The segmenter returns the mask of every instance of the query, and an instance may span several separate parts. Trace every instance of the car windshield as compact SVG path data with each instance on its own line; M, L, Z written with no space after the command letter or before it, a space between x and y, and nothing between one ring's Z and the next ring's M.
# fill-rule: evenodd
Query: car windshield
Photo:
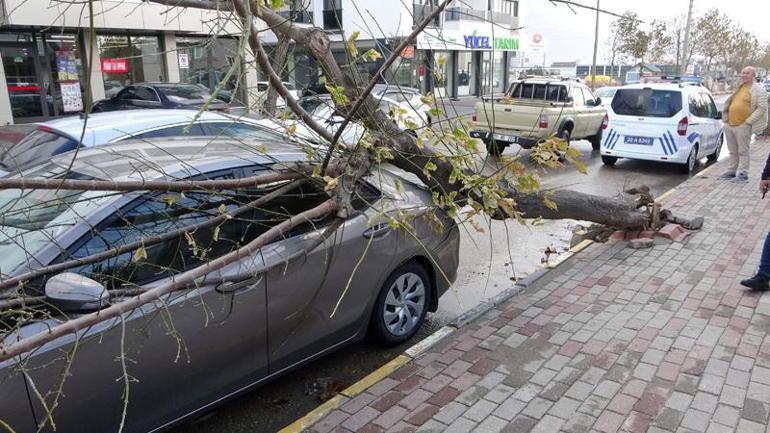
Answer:
M682 110L682 99L680 91L663 89L654 90L650 88L643 88L639 89L618 89L612 101L611 106L614 112L619 115L643 116L648 117L672 117L677 113Z
M6 189L0 191L0 275L6 276L11 275L25 263L40 264L33 262L42 249L56 242L56 238L62 233L75 225L113 196L114 192L72 190ZM41 166L37 166L21 174L25 177L53 179L61 178L90 180L94 177L70 171L65 177L68 168L52 163L47 163Z
M3 148L0 151L0 168L8 172L15 171L19 168L35 162L48 159L52 156L72 150L78 146L76 141L42 127L36 127L32 129L26 129L26 134L21 136L14 144L11 139L7 141L1 139L0 144ZM5 136L11 134L9 127L3 127L0 136Z
M601 88L594 91L595 95L604 98L612 98L616 92L618 90L616 89L605 88Z
M309 114L313 117L320 119L327 119L332 117L333 108L332 107L332 99L314 97L304 98L299 101L300 106Z
M198 102L209 99L211 95L208 91L200 87L193 85L176 85L170 86L160 85L155 88L167 97L172 101L181 103Z

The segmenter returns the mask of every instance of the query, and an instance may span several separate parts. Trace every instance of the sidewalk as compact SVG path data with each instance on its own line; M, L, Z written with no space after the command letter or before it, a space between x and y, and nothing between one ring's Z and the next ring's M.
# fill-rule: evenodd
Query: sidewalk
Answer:
M665 198L664 206L685 217L705 216L705 227L679 243L661 243L650 249L632 250L622 241L594 244L551 271L517 295L464 326L438 344L356 396L339 400L341 405L310 427L310 432L560 432L765 432L770 404L770 296L748 292L737 282L755 272L765 235L770 229L770 199L759 200L758 176L770 148L770 141L757 141L752 152L752 172L749 184L736 184L715 179L724 169L724 162L687 181Z

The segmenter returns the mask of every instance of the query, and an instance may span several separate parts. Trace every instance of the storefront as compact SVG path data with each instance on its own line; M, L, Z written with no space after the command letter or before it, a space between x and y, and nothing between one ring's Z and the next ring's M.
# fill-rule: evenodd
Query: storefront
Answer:
M421 90L426 91L435 91L437 95L454 98L465 96L478 96L493 93L503 93L510 81L509 71L516 53L519 49L519 36L514 34L484 35L477 29L462 31L444 30L439 33L432 33L429 29L418 35L417 47L425 61L425 67L428 73L421 77ZM445 63L439 64L438 59L443 59Z
M105 94L108 98L113 96L126 85L141 82L165 81L166 76L162 56L163 51L159 35L131 35L107 34L97 36Z
M213 92L227 77L232 67L236 65L229 78L222 86L218 95L221 99L231 102L243 102L245 93L243 84L238 88L238 78L241 70L238 53L239 43L237 39L225 37L210 38L196 37L186 37L176 36L176 60L178 65L180 82L202 85Z
M79 38L76 33L10 32L0 34L0 50L11 107L11 112L14 123L21 123L44 120L61 115L82 111L84 104L84 79Z

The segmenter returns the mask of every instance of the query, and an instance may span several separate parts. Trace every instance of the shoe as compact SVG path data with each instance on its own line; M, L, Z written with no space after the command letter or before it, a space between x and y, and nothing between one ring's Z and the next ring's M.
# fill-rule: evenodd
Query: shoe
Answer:
M758 273L758 274L751 278L747 279L741 281L740 284L753 290L760 291L765 291L770 290L770 278L764 275Z
M749 178L748 179L748 175L744 173L738 173L732 180L732 182L737 183L747 183Z
M728 171L724 173L717 178L720 180L728 180L732 179L737 175L735 174L737 173Z

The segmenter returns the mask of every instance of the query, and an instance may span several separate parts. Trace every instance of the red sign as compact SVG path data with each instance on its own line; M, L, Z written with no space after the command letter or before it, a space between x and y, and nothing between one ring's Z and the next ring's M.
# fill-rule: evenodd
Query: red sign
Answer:
M123 74L128 73L128 59L110 58L101 58L101 70L106 73L111 74Z
M425 66L421 64L418 67L418 76L423 77L421 76L425 76Z
M404 47L401 53L401 57L409 59L413 59L414 57L414 53L415 47L413 46L408 46Z

